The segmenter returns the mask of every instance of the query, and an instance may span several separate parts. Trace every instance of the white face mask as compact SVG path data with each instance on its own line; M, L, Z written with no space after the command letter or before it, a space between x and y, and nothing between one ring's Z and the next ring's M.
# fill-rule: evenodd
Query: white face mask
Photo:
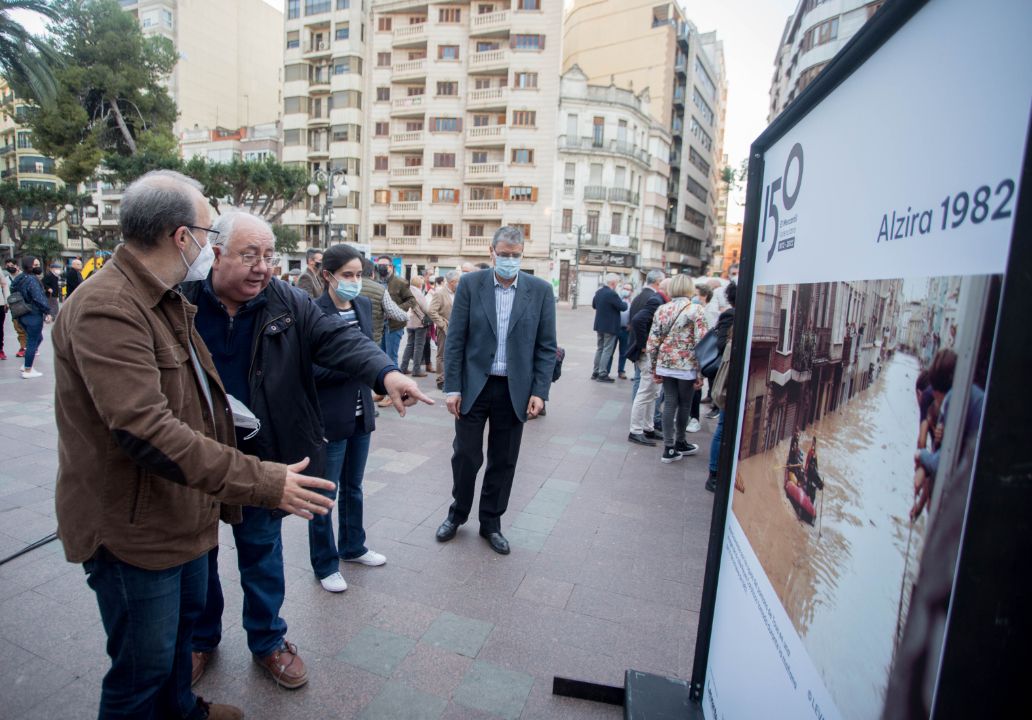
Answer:
M210 241L202 247L188 228L187 232L195 244L199 247L200 251L191 264L186 261L185 254L181 251L183 261L187 268L187 272L183 282L187 282L204 280L207 276L215 259L215 254Z

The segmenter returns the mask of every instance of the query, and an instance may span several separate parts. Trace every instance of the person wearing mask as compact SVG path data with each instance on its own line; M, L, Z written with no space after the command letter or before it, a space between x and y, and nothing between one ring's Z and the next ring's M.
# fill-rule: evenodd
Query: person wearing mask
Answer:
M631 345L628 351L628 358L635 363L638 388L632 403L628 441L645 446L655 446L657 437L655 417L660 385L653 380L653 368L650 355L645 351L656 311L664 304L671 301L665 290L670 281L662 278L650 292L646 302L631 318Z
M396 276L391 259L387 256L380 256L376 261L377 280L387 291L396 305L406 313L416 306L416 302L411 291L409 284L402 278ZM394 363L398 364L398 355L402 337L406 328L407 320L407 315L405 320L388 319L382 348Z
M452 461L453 483L451 508L435 534L439 542L451 541L472 510L477 475L484 459L484 429L488 422L487 461L479 503L479 533L496 553L507 555L511 549L501 530L501 517L506 511L518 459L524 423L539 414L547 401L557 354L554 295L550 283L520 270L525 243L520 229L504 225L493 234L491 249L495 269L468 274L458 285L451 316L445 358L445 388L448 411L456 418Z
M42 285L39 279L43 271L40 260L33 255L23 255L20 261L21 272L11 284L11 291L20 293L30 311L17 318L26 335L27 344L20 376L24 379L40 378L43 374L33 367L38 349L42 341L44 324L51 321L52 317L49 304Z
M193 326L193 309L176 288L181 281L205 277L213 257L209 205L197 182L173 171L153 171L132 182L121 197L119 222L123 242L101 272L77 290L59 315L53 332L58 471L54 498L60 539L67 561L82 565L99 607L112 665L102 679L99 717L173 717L236 720L244 715L235 707L210 704L193 694L190 685L190 637L203 605L208 572L208 551L218 545L218 517L239 518L239 505L259 506L309 518L326 512L331 502L313 490L333 487L326 480L300 475L309 461L297 456L292 464L262 462L235 449L233 414L211 357Z
M656 311L646 348L653 365L653 377L656 382L662 382L665 396L663 419L664 449L661 462L669 463L697 453L698 445L686 443L685 433L695 392L702 384L694 348L708 330L701 307L691 302L695 285L687 274L680 274L671 279L669 289L672 300Z
M414 301L413 307L409 310L406 328L406 345L401 364L401 372L405 374L411 373L414 377L425 377L427 373L424 362L424 347L427 328L430 321L427 313L428 307L423 291L423 277L419 275L414 275L410 283L410 291Z
M49 315L56 318L59 310L59 302L61 295L61 263L56 261L50 264L49 271L44 274L42 280L48 304L50 310Z
M363 272L361 295L370 299L373 325L373 340L378 346L383 347L383 339L387 320L398 321L407 321L407 313L396 305L384 287L373 279L376 266L369 259L362 258Z
M618 294L622 301L628 306L620 312L620 324L617 336L617 348L616 353L618 360L618 379L628 379L625 372L626 362L626 353L628 348L629 340L630 309L631 297L633 286L629 283L625 283L619 287ZM611 362L607 369L607 375L611 368Z
M258 427L237 433L240 448L264 460L279 462L298 456L311 458L310 474L325 477L325 436L312 364L346 373L389 397L400 415L419 399L432 404L359 328L322 312L304 292L272 278L272 267L278 264L273 231L264 219L242 212L224 212L213 224L219 235L214 250L215 258L209 277L182 285L184 296L196 306L196 324L228 393L254 413ZM280 615L285 595L281 515L262 508L245 509L242 522L232 527L244 600L242 623L253 659L283 688L294 689L308 683L307 669L294 644L286 640L287 623ZM221 638L224 603L218 568L218 547L209 552L207 600L193 631L193 679L200 679Z
M718 356L722 358L727 345L732 339L732 330L734 322L735 305L737 290L737 284L731 281L726 288L726 297L729 303L729 308L720 314L715 328ZM709 472L705 487L711 492L715 491L719 464L719 455L724 429L724 410L713 405L716 413L717 424L711 441L709 463ZM715 416L711 413L707 416L711 419Z
M436 382L438 389L443 389L445 380L445 366L444 359L448 326L454 300L454 294L459 283L460 275L458 271L453 270L446 273L444 277L444 283L435 293L434 297L429 306L428 312L437 330L437 377Z
M615 290L621 279L614 272L605 276L605 284L596 291L592 301L592 308L596 309L593 328L597 336L597 344L591 379L601 382L610 383L615 381L609 374L620 326L620 313L628 307L628 303L621 298Z
M12 314L12 325L14 326L19 345L19 349L16 353L16 358L24 358L27 346L27 337L23 327ZM10 283L9 293L15 279L21 272L18 262L13 258L8 257L4 262L4 271Z
M322 250L315 248L309 248L306 252L306 269L298 278L295 285L314 299L318 299L323 293L323 282L321 278L321 267L323 256Z
M7 312L8 308L7 300L10 290L11 278L6 269L0 268L0 360L6 360L7 357L4 351L4 336Z
M315 365L314 370L327 443L326 456L326 478L336 484L336 490L326 493L328 498L337 502L338 532L335 540L331 514L314 518L309 524L310 565L324 590L334 593L346 591L348 585L340 570L340 561L379 567L387 562L385 556L368 548L363 523L363 494L362 485L372 434L375 428L374 409L370 387L351 374ZM357 326L366 337L373 339L373 308L369 299L361 295L363 264L359 252L347 244L330 246L323 254L322 277L325 289L323 296L316 303L326 315L340 318L344 323Z
M74 258L69 264L65 272L64 276L66 300L83 281L82 270L82 261L78 258Z

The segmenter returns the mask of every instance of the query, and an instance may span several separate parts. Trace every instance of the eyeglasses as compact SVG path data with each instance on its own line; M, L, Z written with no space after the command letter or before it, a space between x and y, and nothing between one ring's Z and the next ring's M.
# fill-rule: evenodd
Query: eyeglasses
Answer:
M255 267L260 261L264 261L267 266L271 267L280 265L281 256L273 254L259 254L251 252L241 253L226 248L222 248L225 252L237 255L240 259L242 264L248 267Z
M211 228L196 226L185 225L184 227L194 230L202 230L206 232L208 241L213 245L217 243L220 233L221 232ZM176 234L174 230L170 235L170 238Z

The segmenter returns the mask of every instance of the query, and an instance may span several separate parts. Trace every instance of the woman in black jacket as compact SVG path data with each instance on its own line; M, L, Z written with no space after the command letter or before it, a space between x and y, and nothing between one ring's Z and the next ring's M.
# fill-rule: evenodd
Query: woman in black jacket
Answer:
M44 323L51 319L50 309L39 278L42 273L42 264L36 256L26 255L20 259L21 272L11 284L11 292L19 292L31 311L16 318L28 336L21 377L27 379L41 377L43 374L33 369L33 364L39 347L42 341Z
M731 307L722 312L718 319L716 326L718 356L722 358L733 327L737 289L737 284L733 280L725 289L725 295ZM720 447L723 437L725 409L718 409L717 416L718 422L711 442L708 477L705 486L707 490L714 492L716 488Z
M326 493L331 498L337 497L339 533L335 542L331 514L315 517L309 524L310 557L313 569L323 588L330 592L342 592L348 588L339 568L339 560L373 566L384 565L386 557L366 548L363 524L363 499L362 484L374 423L375 408L370 388L357 379L342 372L314 366L320 408L328 442L326 457L326 478L338 484L337 490ZM362 283L362 260L358 252L348 245L338 244L324 251L321 273L325 284L324 292L316 304L328 315L338 315L347 323L354 323L372 340L372 308L370 300L360 294Z

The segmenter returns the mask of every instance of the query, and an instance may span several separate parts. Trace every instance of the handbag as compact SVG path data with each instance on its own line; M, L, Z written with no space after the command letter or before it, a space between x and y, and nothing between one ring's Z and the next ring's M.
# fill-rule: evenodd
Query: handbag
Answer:
M727 397L727 380L729 373L731 358L732 337L729 331L729 335L719 367L712 381L711 394L713 404L722 410L726 409L725 408Z
M701 375L706 378L712 380L720 367L721 357L718 351L716 330L715 328L708 331L699 342L695 344L694 352L699 365Z
M33 311L25 299L23 294L20 291L12 289L7 296L7 302L12 318L19 318Z
M556 359L553 371L552 380L553 383L557 381L561 376L562 370L562 365L566 355L566 350L558 346L556 354Z

